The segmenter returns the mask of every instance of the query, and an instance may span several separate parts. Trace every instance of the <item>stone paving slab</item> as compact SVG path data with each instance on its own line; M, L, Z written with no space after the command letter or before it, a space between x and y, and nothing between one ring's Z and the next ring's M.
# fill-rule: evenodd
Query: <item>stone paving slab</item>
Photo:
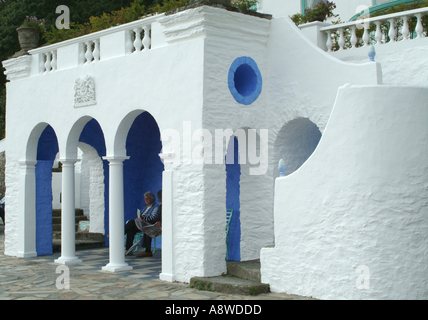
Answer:
M4 254L4 226L0 223L0 300L247 300L251 299L264 300L285 300L310 299L293 295L273 293L262 294L255 297L244 295L230 294L197 290L189 287L186 283L172 283L159 280L159 275L161 271L161 253L159 249L151 258L138 258L134 255L126 258L126 262L135 269L125 272L111 273L100 269L108 263L109 255L107 248L92 249L77 251L76 255L82 260L81 264L69 266L70 283L68 288L61 288L65 282L57 278L64 275L60 270L57 274L57 268L62 265L55 264L54 260L59 257L60 253L28 259L6 256ZM56 288L59 282L60 289Z

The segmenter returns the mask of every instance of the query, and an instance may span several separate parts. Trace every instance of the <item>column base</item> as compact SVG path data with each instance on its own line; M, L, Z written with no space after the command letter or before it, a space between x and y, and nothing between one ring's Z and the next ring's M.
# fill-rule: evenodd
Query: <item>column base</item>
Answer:
M35 252L17 252L17 255L15 256L22 258L28 258L37 257L37 252L33 251Z
M174 282L175 280L175 276L171 274L162 273L160 274L159 275L159 279L165 281L170 282Z
M106 266L102 267L102 269L103 271L114 272L128 271L133 270L133 267L128 265L127 263L121 264L108 263Z
M59 258L54 260L54 262L58 264L71 265L73 264L82 263L82 259L81 261L78 257L61 257Z

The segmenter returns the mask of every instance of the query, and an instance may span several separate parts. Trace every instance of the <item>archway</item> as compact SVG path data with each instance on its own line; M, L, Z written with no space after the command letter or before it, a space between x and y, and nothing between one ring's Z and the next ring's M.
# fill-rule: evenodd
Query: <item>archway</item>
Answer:
M81 164L79 164L85 176L81 182L80 187L81 195L87 195L86 199L87 201L86 206L89 211L84 213L89 217L90 223L90 232L96 232L108 235L108 183L107 185L109 171L108 168L108 161L103 159L106 154L106 146L103 132L99 124L95 119L90 119L84 126L79 136L77 147L82 151L81 158Z
M246 128L240 128L235 131L228 144L226 159L226 209L234 209L229 231L228 260L241 261L258 259L260 255L260 249L265 246L273 244L273 215L266 202L270 192L270 177L266 174L267 166L267 130L258 130Z
M136 218L137 209L143 209L145 205L143 194L149 190L155 194L162 189L162 173L164 169L164 165L159 157L162 147L159 128L154 118L147 112L140 111L139 115L132 113L135 117L130 127L126 137L126 155L130 158L124 162L123 169L124 193L124 207L125 221ZM162 247L159 238L156 247Z
M228 145L226 159L226 208L229 210L233 210L229 228L229 235L227 251L228 252L227 257L230 261L241 261L240 250L241 233L240 214L240 188L241 166L239 162L238 147L238 137L232 136ZM228 159L229 155L233 155L233 159Z

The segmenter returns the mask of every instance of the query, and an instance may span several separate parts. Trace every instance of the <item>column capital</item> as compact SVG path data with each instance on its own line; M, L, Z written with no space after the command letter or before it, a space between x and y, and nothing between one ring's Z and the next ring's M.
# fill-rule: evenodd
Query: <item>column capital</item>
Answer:
M128 156L105 156L101 159L109 161L110 164L117 164L124 163L122 162L131 158Z
M59 159L57 160L63 164L63 165L72 164L74 165L75 163L80 161L80 159Z

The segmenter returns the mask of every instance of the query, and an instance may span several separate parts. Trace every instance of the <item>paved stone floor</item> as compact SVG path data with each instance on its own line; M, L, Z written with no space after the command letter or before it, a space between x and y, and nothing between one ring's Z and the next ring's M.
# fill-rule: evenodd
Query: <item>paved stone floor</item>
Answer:
M171 283L159 280L159 274L161 270L161 254L159 250L151 258L139 258L132 256L126 258L126 262L133 267L133 271L111 273L100 269L108 263L108 248L94 249L77 251L76 255L82 260L81 264L69 266L69 288L61 288L64 284L63 278L65 274L54 261L61 254L24 259L4 255L4 226L0 221L0 300L126 300L141 299L164 300L248 300L252 299L261 300L299 300L308 298L284 294L270 293L257 296L233 295L205 291L189 288L189 284L181 283Z

